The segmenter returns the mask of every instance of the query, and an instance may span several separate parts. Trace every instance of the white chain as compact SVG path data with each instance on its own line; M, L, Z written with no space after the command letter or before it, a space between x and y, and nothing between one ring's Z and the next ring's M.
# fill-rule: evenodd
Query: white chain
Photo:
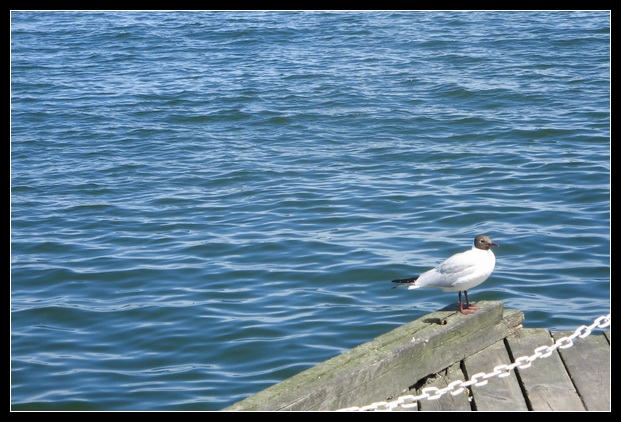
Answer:
M340 409L337 411L360 411L393 410L399 407L406 409L417 407L418 401L423 399L436 400L446 393L456 396L464 391L469 387L473 385L480 386L487 384L489 379L495 377L503 378L510 375L512 370L516 368L525 369L531 366L531 363L537 359L549 357L557 348L570 348L573 344L573 340L578 337L584 338L590 335L593 329L598 328L605 328L610 325L611 315L600 316L589 326L583 325L577 328L573 334L559 338L552 346L543 346L536 348L531 356L523 356L516 359L514 363L500 365L495 367L492 372L488 373L481 372L473 375L468 381L457 380L452 382L443 388L431 387L422 388L422 394L416 396L412 395L407 395L401 396L395 400L389 402L385 401L377 402L361 407L356 406L347 408Z

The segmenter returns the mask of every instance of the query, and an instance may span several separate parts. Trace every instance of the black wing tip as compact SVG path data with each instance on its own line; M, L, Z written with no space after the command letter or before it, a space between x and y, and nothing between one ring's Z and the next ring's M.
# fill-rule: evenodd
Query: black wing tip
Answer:
M418 278L418 276L415 277L414 277L403 279L396 279L391 281L392 283L409 284L414 283Z

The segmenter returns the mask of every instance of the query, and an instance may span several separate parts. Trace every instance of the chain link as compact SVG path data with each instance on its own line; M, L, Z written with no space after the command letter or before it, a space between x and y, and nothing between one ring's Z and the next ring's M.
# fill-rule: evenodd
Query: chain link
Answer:
M436 400L448 393L455 396L463 392L472 385L479 386L483 386L488 383L488 380L495 377L502 378L510 375L515 368L525 369L531 366L532 362L540 358L545 358L550 356L553 352L559 348L568 348L573 346L573 341L577 338L584 338L591 334L592 330L596 328L605 328L611 325L611 314L605 316L600 316L589 326L583 325L579 327L570 335L557 339L553 345L549 346L541 346L535 349L533 354L529 356L523 356L516 358L514 362L510 364L497 365L492 372L488 373L481 372L473 375L466 381L457 380L452 382L443 388L431 387L426 387L421 390L423 394L417 395L407 395L401 396L395 400L390 402L384 401L372 403L368 405L360 407L352 407L340 409L338 411L390 411L400 407L404 409L414 408L418 406L418 401L423 399Z

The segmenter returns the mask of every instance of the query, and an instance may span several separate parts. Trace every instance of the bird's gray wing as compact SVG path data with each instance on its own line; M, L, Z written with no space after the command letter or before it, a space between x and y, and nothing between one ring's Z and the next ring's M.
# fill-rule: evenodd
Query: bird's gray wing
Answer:
M452 256L440 264L435 268L422 274L416 284L422 287L426 287L449 288L453 286L455 282L475 272L476 268L468 252L464 252Z

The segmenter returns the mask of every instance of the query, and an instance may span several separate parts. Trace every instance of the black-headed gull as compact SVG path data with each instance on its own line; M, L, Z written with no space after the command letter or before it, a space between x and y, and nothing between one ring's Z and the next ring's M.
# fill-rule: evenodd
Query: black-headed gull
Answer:
M412 278L392 280L392 282L408 285L408 289L414 289L424 287L440 288L448 292L459 292L459 311L464 314L468 314L472 310L477 308L469 303L467 290L472 288L484 282L493 272L495 265L495 256L491 248L499 245L491 240L487 235L477 235L474 240L474 244L470 250L453 255L433 269ZM462 290L465 296L466 308L462 304Z

